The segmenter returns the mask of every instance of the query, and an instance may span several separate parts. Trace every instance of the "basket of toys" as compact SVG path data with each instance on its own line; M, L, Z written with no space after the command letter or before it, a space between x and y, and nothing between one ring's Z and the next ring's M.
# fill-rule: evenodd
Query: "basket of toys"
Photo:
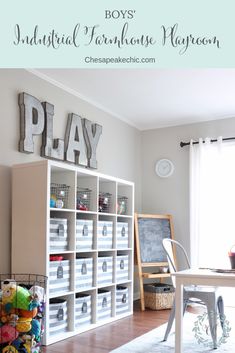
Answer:
M127 213L128 199L128 198L124 196L118 196L117 209L117 214L124 215L128 214Z
M111 211L111 202L112 194L103 192L100 192L99 195L99 212L108 213L112 212Z
M65 184L51 183L51 187L50 206L52 208L60 208L58 209L64 208L68 208L68 202L69 192L70 186L69 186Z
M41 352L42 340L44 329L45 292L46 288L47 277L41 275L31 274L0 274L1 287L0 292L0 352L5 353L29 353L27 352L36 353Z
M90 206L91 194L92 190L88 188L85 188L77 187L77 210L89 211L90 210Z

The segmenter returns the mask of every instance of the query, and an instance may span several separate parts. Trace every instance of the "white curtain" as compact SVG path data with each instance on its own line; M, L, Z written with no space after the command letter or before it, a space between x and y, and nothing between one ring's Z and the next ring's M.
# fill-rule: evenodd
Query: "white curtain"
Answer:
M222 142L222 138L218 137L218 142L212 143L208 137L203 144L203 139L199 139L199 144L190 143L190 253L192 267L199 267L230 268L228 252L235 243L235 142Z

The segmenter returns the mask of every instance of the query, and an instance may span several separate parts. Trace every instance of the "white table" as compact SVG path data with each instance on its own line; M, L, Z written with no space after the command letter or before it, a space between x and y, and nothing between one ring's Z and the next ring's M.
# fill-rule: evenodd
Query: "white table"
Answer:
M175 320L175 353L183 353L183 328L182 324L183 316L183 286L192 285L216 286L221 287L235 287L235 273L218 273L210 270L188 269L190 270L179 271L174 274L176 281L175 303L176 307Z

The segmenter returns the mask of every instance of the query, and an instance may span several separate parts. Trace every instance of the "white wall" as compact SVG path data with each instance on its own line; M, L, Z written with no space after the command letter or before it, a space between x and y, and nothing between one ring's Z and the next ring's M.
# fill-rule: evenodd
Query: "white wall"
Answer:
M142 209L143 213L163 214L165 213L173 215L175 234L175 238L182 242L189 252L189 147L180 148L180 141L188 142L192 138L196 140L200 137L216 137L221 135L225 137L235 136L235 118L187 125L146 131L142 133L143 151L142 176ZM159 178L155 173L155 162L161 158L168 158L173 161L175 168L174 174L168 178Z
M25 163L40 159L39 155L39 151L41 144L41 137L35 137L35 153L31 155L25 154L18 152L19 130L19 121L18 94L24 91L36 97L42 101L47 101L55 106L54 127L54 138L64 138L64 136L68 113L76 113L87 119L98 123L103 126L103 130L97 150L98 170L99 172L135 182L136 193L135 202L135 208L139 213L141 209L141 134L138 130L115 118L92 105L43 80L24 70L8 70L0 69L0 76L0 167L0 273L5 273L10 270L10 245L11 223L11 165L19 163Z

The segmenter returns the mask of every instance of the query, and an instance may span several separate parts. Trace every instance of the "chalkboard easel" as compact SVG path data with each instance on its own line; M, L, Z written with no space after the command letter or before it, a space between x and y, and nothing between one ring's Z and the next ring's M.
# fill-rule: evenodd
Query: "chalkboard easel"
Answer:
M165 277L170 277L169 273L160 272L154 273L148 272L144 272L142 268L152 268L168 266L167 258L162 245L162 240L165 238L170 238L174 239L172 217L171 215L159 215L139 214L135 214L135 240L136 260L138 268L138 273L140 289L141 310L145 310L144 293L144 286L143 288L145 278L152 279L159 279L160 281Z

